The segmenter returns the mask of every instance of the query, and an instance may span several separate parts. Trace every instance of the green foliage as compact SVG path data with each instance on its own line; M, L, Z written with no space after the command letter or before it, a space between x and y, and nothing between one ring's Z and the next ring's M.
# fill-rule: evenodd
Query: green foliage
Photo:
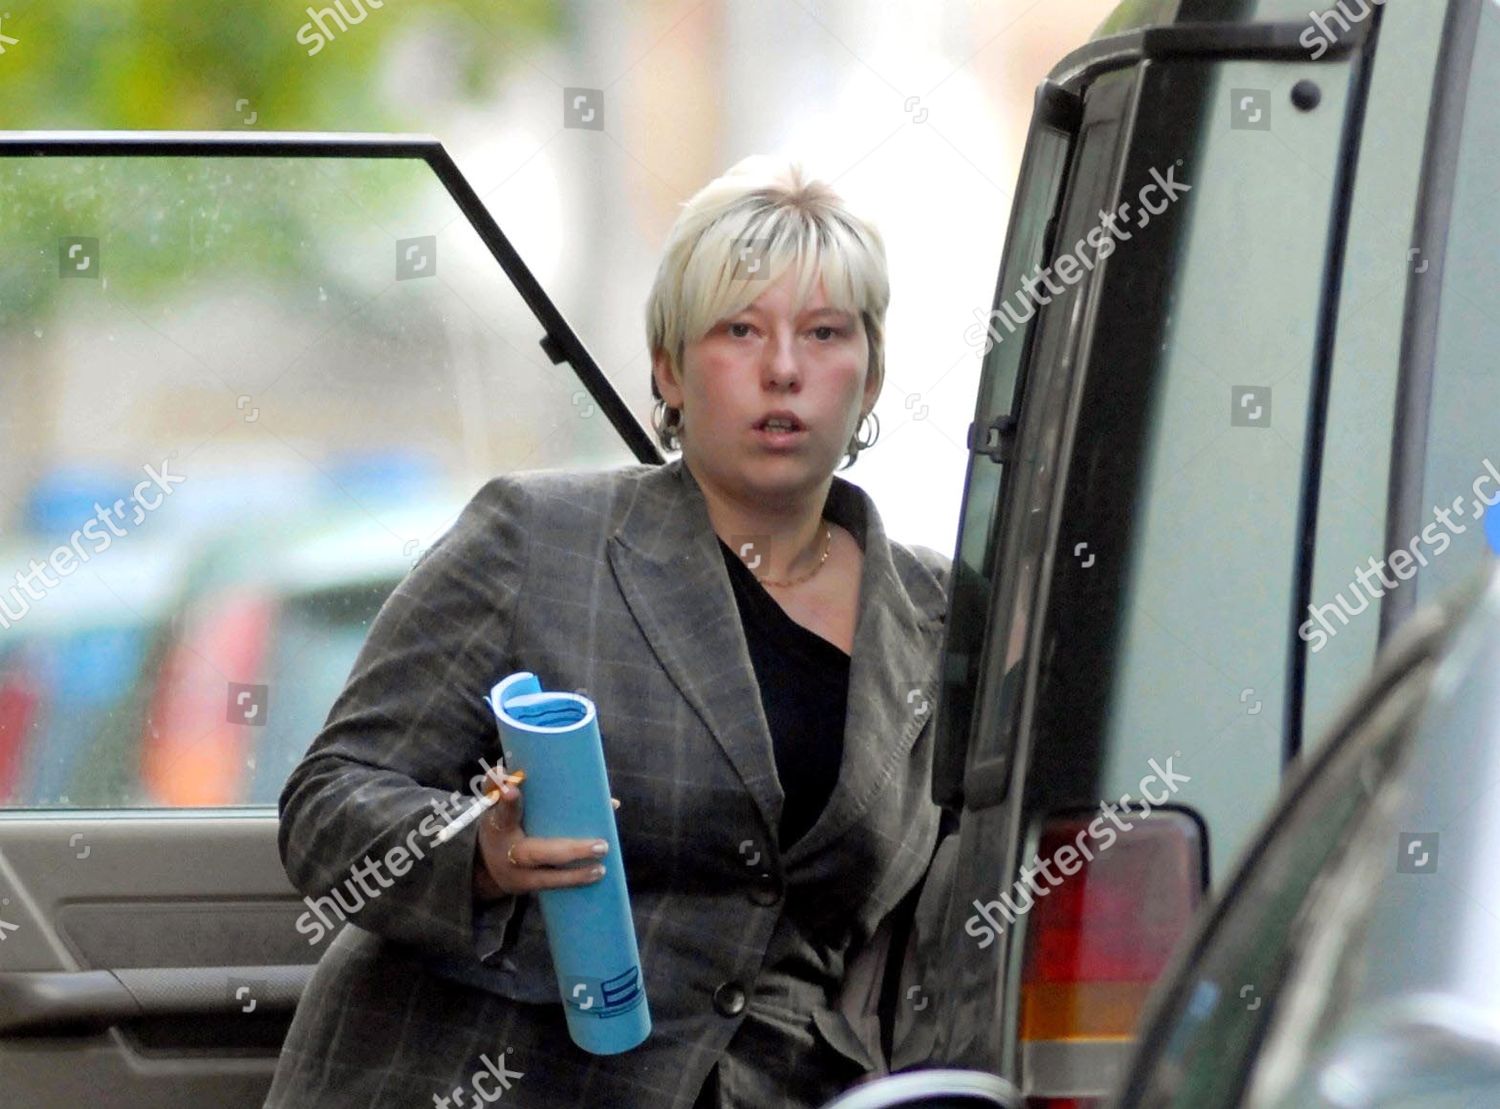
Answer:
M442 132L442 114L455 100L484 103L525 48L560 31L559 6L549 0L508 0L503 4L408 0L316 0L314 7L365 17L341 30L330 15L323 21L334 33L309 57L307 0L276 0L219 7L194 0L0 0L0 33L17 40L0 55L0 130L125 130ZM39 327L63 290L58 281L58 238L69 234L100 237L110 290L140 305L168 297L190 282L235 276L285 285L299 277L354 295L353 278L328 257L350 226L441 186L419 163L133 158L0 158L0 328Z
M482 101L521 50L560 31L560 7L552 0L507 0L502 4L462 0L384 0L382 8L365 7L371 0L342 0L346 12L366 18L338 33L311 57L297 34L309 21L307 0L262 0L223 5L187 0L5 0L0 32L18 41L0 55L0 129L168 129L213 130L241 128L248 112L257 112L256 128L280 130L371 131L434 129L421 110L422 96L411 96L394 81L381 81L382 67L394 47L417 36L431 36L438 87L456 80L461 97ZM313 8L331 8L336 0L314 0Z
M188 288L233 282L244 294L257 287L303 296L320 287L342 299L366 296L374 271L386 282L393 256L345 258L349 243L385 226L397 210L415 200L443 197L442 185L419 159L229 158L139 156L0 158L0 258L10 262L0 268L0 329L37 327L58 297L89 290L59 279L60 238L86 235L100 240L102 272L113 300L140 309L169 302Z

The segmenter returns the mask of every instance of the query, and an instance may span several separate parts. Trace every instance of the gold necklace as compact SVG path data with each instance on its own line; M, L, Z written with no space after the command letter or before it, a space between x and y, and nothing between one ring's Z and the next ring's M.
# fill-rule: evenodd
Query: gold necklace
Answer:
M817 565L800 578L778 581L767 578L756 578L762 585L787 586L799 584L808 580L821 569L828 557L831 547L831 529L825 520L825 545L821 559Z

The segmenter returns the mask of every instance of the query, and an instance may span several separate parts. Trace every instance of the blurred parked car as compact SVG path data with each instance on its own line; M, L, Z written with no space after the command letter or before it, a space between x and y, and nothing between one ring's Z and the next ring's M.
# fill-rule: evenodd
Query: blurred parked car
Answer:
M218 536L183 576L184 586L173 604L168 630L154 647L140 749L141 803L175 806L242 804L275 805L286 777L322 725L348 675L374 615L420 554L418 544L402 536L439 536L456 518L463 505L418 504L331 520L305 520L269 536L261 525Z
M82 567L35 601L23 593L24 614L0 635L0 795L7 805L45 807L118 803L124 796L134 796L138 762L141 684L146 680L152 641L162 632L188 560L182 543L144 535L116 552L104 576ZM24 567L46 539L38 534L36 542L10 547L0 557L0 565Z

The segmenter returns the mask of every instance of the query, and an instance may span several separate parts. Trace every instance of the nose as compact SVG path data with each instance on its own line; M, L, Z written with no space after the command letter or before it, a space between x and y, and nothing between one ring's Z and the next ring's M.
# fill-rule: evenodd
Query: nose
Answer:
M766 351L763 369L763 382L766 387L773 390L794 389L800 380L801 374L794 343L794 338L789 331L775 331L772 341L766 344Z

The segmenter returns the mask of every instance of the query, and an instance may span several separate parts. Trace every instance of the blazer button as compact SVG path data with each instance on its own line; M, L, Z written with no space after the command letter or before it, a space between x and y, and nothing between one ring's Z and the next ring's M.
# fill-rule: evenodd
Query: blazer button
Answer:
M744 1010L746 1003L746 998L744 990L737 982L727 981L719 985L713 992L713 1003L716 1010L720 1015L727 1017L736 1017Z
M769 906L777 904L781 899L782 893L781 884L775 876L769 873L763 872L753 878L749 887L748 896L753 903L763 906Z

